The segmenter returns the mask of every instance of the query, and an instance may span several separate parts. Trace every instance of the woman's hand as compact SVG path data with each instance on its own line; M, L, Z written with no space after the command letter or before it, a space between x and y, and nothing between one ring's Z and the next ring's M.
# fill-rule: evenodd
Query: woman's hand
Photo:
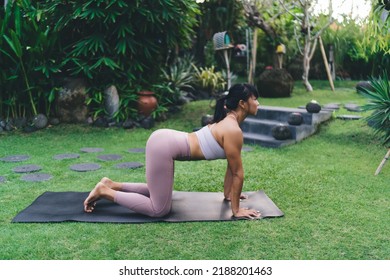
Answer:
M239 208L238 212L234 214L234 217L239 218L253 219L257 219L261 217L261 213L259 211L252 209L243 208Z

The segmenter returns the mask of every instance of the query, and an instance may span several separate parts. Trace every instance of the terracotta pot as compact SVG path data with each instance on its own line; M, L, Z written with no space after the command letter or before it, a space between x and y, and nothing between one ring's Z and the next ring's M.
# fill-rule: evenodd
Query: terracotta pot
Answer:
M150 116L150 115L157 107L157 100L155 96L154 97L154 92L148 91L141 91L137 93L139 97L138 101L138 105L137 109L139 114L145 116L145 117Z

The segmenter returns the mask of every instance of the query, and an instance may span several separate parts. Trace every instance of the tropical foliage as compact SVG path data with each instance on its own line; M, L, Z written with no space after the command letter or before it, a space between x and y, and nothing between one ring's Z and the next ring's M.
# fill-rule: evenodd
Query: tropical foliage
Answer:
M0 118L15 118L42 113L53 116L56 112L55 99L65 77L82 78L88 82L89 96L88 103L93 116L104 115L104 90L114 83L120 95L120 110L114 117L119 120L135 115L136 92L140 90L156 90L160 106L169 106L180 100L183 95L195 88L205 88L212 93L226 87L226 76L220 73L225 67L225 61L213 48L212 37L216 32L228 31L234 44L247 44L249 49L254 45L250 38L255 26L245 16L242 0L209 0L199 5L193 0L176 1L172 0L135 0L131 1L119 0L67 0L16 0L8 2L7 9L0 7L0 59L1 63L0 80ZM324 32L322 38L325 46L333 45L335 50L336 71L349 74L338 78L364 79L369 75L376 75L390 66L389 42L389 26L388 1L379 0L374 7L371 20L367 22L357 23L349 18L337 22ZM302 65L294 34L296 17L302 16L302 9L297 5L288 13L282 9L281 1L256 1L263 20L275 31L275 37L269 37L262 29L258 36L256 73L261 73L265 67L274 63L275 44L282 42L288 48L283 60L285 66L295 79L301 77ZM310 79L326 79L321 55L317 50L311 64ZM252 54L248 52L247 57L231 58L231 70L245 77L250 68L247 58ZM196 68L189 67L181 57L186 53L192 53L196 60ZM322 27L323 14L312 19ZM293 1L282 1L286 5ZM363 33L363 28L370 32Z
M388 55L390 55L390 31L390 1L386 0L378 0L374 6L371 12L366 31L366 35L364 43L369 46L372 52L377 52L384 51ZM371 39L375 38L375 40Z
M370 82L371 86L369 87L360 88L359 92L368 98L368 104L362 107L366 111L373 111L371 115L367 119L370 125L372 126L376 133L382 133L383 135L384 144L390 146L390 85L387 73L386 71L381 77L377 78L371 77Z
M55 87L50 79L52 76L60 71L60 64L53 59L56 48L57 36L51 29L40 22L36 12L30 8L30 1L25 0L23 1L9 1L6 11L1 6L0 13L0 59L2 63L2 68L0 74L0 86L2 93L0 99L0 116L4 115L8 117L18 117L31 114L36 115L38 111L50 110L50 103L54 100Z
M195 78L196 84L202 89L208 92L210 96L212 96L216 95L219 90L224 90L226 86L226 81L223 76L222 72L216 70L214 66L208 67L201 67L198 69L195 65L195 72L196 70Z
M160 79L159 83L154 86L155 90L160 94L160 103L167 105L173 104L177 103L181 96L185 96L188 92L192 92L194 90L193 86L194 82L194 75L195 71L193 67L194 60L193 56L188 55L183 57L179 57L167 68L169 69L162 68L161 73Z
M39 111L48 114L47 109L55 96L55 88L61 84L61 79L65 77L78 77L89 81L91 98L95 103L103 101L99 97L107 86L114 84L121 89L120 93L128 100L135 99L130 96L140 89L150 87L156 81L165 62L175 55L177 47L184 48L190 47L194 33L194 26L197 22L196 16L199 12L197 2L190 0L179 1L169 0L160 1L146 0L123 1L119 0L47 1L16 0L9 1L7 9L1 7L0 16L0 58L2 62L0 81L1 88L5 92L0 99L0 115L12 115L35 114ZM95 106L100 113L102 106ZM122 104L128 103L122 100Z
M50 15L48 19L54 30L61 35L61 44L67 54L65 59L67 72L73 75L80 75L94 80L94 84L106 86L110 83L139 83L143 85L148 85L152 78L156 78L159 73L160 67L166 60L174 48L178 45L184 48L190 46L190 40L193 34L193 27L196 22L195 16L198 12L196 4L189 0L177 2L172 0L158 1L140 1L109 0L103 1L86 0L82 1L68 1L65 6L62 1L43 1L45 9Z

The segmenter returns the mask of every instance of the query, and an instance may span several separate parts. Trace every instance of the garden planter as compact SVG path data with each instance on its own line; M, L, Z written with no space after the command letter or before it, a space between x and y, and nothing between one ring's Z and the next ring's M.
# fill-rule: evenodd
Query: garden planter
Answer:
M138 105L137 109L139 114L144 116L146 117L150 116L153 111L157 108L157 100L155 96L154 97L154 92L148 91L142 91L138 92L138 94L139 98L138 99Z

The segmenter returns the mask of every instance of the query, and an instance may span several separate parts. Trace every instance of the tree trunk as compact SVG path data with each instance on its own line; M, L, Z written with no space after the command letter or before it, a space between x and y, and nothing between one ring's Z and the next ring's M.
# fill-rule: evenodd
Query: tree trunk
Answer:
M259 28L265 33L268 38L270 38L274 45L277 37L277 34L273 27L265 21L264 17L261 12L257 9L256 5L253 4L248 1L242 1L243 6L248 23L249 26L253 26ZM248 74L248 80L253 82L254 77L254 72L256 64L256 56L252 54L252 62L251 66L253 71ZM257 47L254 40L253 47L253 53L255 54ZM273 61L277 62L276 57ZM272 55L276 56L274 52Z
M248 78L248 83L252 84L254 83L256 66L257 45L257 30L258 29L254 28L253 40L252 49L252 58L250 66L250 70Z
M309 81L310 63L311 58L310 55L310 45L311 45L309 40L306 40L304 48L303 61L303 73L302 77L303 83L307 91L309 92L313 91L313 89Z

